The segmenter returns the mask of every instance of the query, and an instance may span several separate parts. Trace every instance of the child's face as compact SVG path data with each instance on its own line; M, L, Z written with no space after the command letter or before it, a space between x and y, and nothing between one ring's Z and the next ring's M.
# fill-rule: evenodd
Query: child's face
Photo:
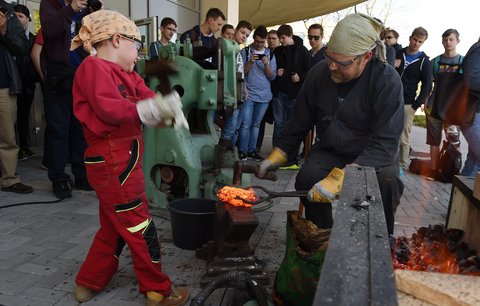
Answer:
M138 53L142 47L142 43L133 37L127 35L121 34L114 34L118 36L118 51L117 64L124 70L128 72L133 72L134 67L138 59Z

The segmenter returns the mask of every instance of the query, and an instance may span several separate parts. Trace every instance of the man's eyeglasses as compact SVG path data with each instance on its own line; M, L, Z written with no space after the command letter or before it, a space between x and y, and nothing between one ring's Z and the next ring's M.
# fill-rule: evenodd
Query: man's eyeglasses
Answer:
M318 41L320 38L320 36L312 35L308 35L308 39L311 40L313 40Z
M385 39L391 39L395 37L392 36L386 36Z
M138 52L139 51L143 49L143 42L132 36L124 34L119 34L121 38L122 37L123 38L134 42L134 45Z
M332 65L336 67L342 68L346 68L355 62L360 56L360 55L355 56L352 60L346 61L338 61L330 57L325 51L324 54L326 60L329 65Z

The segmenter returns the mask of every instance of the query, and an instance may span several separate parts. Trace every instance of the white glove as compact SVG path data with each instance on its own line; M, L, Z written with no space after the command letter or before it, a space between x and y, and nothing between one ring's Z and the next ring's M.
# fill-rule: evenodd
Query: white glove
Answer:
M156 126L161 123L168 127L175 125L175 127L183 126L188 129L188 124L182 110L182 106L180 98L177 92L173 91L172 93L164 96L158 94L153 98L144 99L136 104L138 113L141 121L148 126Z
M173 111L175 115L174 120L174 128L185 127L188 131L189 127L189 126L187 121L182 110L182 103L180 97L176 91L171 92L173 93L163 96L165 102L170 106Z

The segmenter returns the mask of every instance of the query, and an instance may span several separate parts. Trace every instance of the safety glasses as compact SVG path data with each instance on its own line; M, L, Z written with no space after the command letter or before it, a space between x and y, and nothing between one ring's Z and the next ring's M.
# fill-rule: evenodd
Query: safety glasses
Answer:
M139 40L132 36L124 34L119 33L119 36L123 38L134 42L134 45L137 51L139 51L143 49L143 42Z
M336 67L345 68L349 67L352 64L361 56L359 55L355 56L352 60L346 61L338 61L330 57L325 50L324 55L326 60L329 65L332 65Z

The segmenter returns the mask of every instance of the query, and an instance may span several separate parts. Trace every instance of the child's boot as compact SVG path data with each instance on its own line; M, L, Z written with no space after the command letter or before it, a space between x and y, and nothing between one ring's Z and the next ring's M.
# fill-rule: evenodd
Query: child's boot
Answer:
M92 299L97 293L97 291L81 286L77 284L75 290L75 297L76 301L81 302L81 303L86 302Z
M187 301L189 296L189 292L188 288L184 287L178 287L176 288L172 287L172 291L170 295L165 297L161 294L154 291L147 291L147 299L146 306L180 306L185 305Z

